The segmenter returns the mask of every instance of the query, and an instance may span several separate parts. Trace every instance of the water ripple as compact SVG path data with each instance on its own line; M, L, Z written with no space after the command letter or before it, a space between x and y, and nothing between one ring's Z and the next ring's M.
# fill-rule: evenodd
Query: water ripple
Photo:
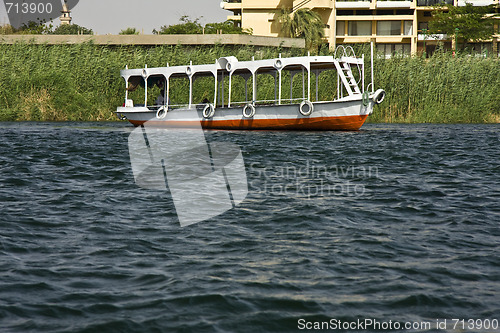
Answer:
M500 312L498 293L500 286L500 214L499 149L500 129L498 125L366 125L360 132L247 132L215 131L206 133L207 140L235 142L243 151L250 191L246 200L237 207L211 220L180 229L170 192L143 190L134 184L126 143L131 129L122 123L0 123L0 270L0 327L2 332L298 332L298 320L327 321L333 318L344 321L371 318L383 321L434 321L439 318L494 319Z

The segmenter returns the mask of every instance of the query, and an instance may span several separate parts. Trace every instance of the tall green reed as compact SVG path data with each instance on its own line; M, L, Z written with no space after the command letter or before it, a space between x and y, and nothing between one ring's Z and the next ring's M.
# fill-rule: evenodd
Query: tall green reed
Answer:
M377 59L375 63L375 79L376 85L385 89L387 93L386 99L381 105L377 107L370 121L381 122L430 123L470 123L497 122L500 114L500 61L496 59L489 59L466 56L453 57L449 53L440 52L427 59L419 57L407 57L397 56L390 59Z
M221 45L189 47L179 45L151 47L123 46L101 46L90 43L71 45L38 45L26 43L11 45L0 44L0 120L41 120L54 121L65 120L78 121L115 119L114 110L123 103L125 82L120 76L120 70L127 65L131 68L177 65L212 63L221 56L235 55L239 60L262 59L276 57L281 53L283 57L305 55L304 50L283 50L278 48L230 47ZM436 53L430 59L397 56L387 59L375 57L375 88L385 88L387 95L385 101L375 109L374 114L369 119L374 122L491 122L500 120L500 62L496 59L486 59L467 56L453 57L445 53ZM336 74L324 73L319 76L320 88L320 101L336 97ZM264 78L258 82L258 97L264 99L274 99L274 78ZM213 96L213 81L200 79L199 86L195 88L194 102ZM361 47L356 53L364 52L366 64L366 84L370 82L369 47ZM293 97L302 97L300 75L296 75L292 85ZM235 80L240 89L233 89L234 100L244 100L243 82ZM290 81L285 75L282 93L284 99L289 97ZM183 92L181 81L177 90ZM321 54L332 54L326 50L322 50ZM150 98L155 98L155 93L152 89Z

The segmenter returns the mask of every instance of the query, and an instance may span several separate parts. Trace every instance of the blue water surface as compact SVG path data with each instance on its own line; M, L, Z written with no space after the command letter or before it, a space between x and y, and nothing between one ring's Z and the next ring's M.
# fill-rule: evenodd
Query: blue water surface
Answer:
M483 325L500 321L500 125L401 125L367 124L358 132L206 131L207 142L229 142L240 146L245 163L249 189L248 197L234 209L208 220L181 229L170 190L145 190L134 183L127 143L132 127L123 122L109 123L0 123L0 332L298 332L310 328L322 328L326 331L351 331L458 332L455 319L479 319ZM373 326L344 329L342 324L369 320L380 325L431 322L431 328L394 330ZM462 332L485 332L477 326L463 328Z

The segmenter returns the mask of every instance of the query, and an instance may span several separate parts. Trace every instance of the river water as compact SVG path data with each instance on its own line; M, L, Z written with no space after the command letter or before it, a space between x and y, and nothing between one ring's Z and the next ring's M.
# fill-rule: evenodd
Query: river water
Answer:
M248 195L240 204L219 216L182 228L169 190L149 190L135 185L127 142L133 127L121 122L113 123L0 123L0 332L291 332L322 328L326 331L484 332L499 332L500 308L500 125L402 125L366 124L359 132L205 132L207 141L235 143L241 150L248 183Z

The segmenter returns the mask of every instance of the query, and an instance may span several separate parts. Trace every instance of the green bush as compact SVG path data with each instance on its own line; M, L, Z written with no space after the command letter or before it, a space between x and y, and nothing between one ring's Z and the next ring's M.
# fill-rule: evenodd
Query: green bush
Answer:
M199 19L192 20L187 16L183 16L179 19L182 23L166 26L162 26L159 31L153 30L154 35L155 34L203 34L203 28L199 22Z
M220 23L208 23L203 27L199 22L199 18L192 20L186 15L180 18L181 23L167 26L162 26L158 32L155 28L153 31L153 34L219 34L217 33L226 34L252 34L252 30L243 29L240 27L235 26L234 21L228 21Z
M119 32L119 35L138 35L139 33L136 28L129 27L129 28L124 29Z
M76 24L70 24L68 25L61 25L54 29L54 31L50 32L50 34L61 35L79 35L77 34L86 35L92 35L93 31L90 29L80 26Z

